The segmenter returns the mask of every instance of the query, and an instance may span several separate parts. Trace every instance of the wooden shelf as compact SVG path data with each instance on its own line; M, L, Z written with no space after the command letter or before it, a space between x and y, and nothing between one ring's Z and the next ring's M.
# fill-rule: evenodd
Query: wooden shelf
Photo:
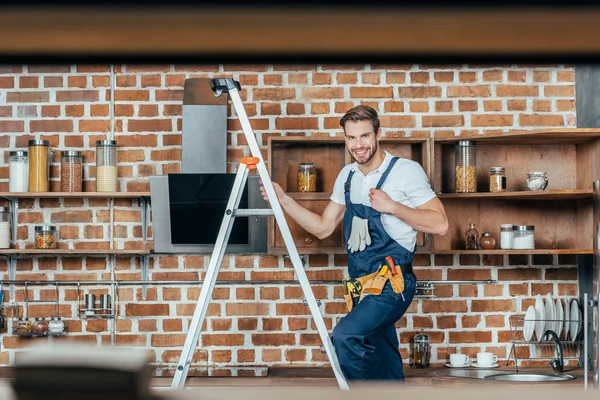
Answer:
M288 192L287 194L292 198L295 200L299 200L303 201L308 200L329 200L332 194L332 192L318 192L312 193L292 192Z
M488 144L544 145L561 144L569 144L574 145L581 144L600 137L600 128L563 128L561 129L531 130L521 131L502 132L490 134L486 134L464 135L452 137L435 138L435 143L453 143L464 140L470 140Z
M496 199L519 200L577 200L581 199L592 198L593 194L593 189L574 189L572 190L558 190L536 191L493 192L465 193L439 193L438 196L441 199Z
M97 250L93 249L0 249L0 255L58 255L131 255L141 255L150 254L150 250L137 250L99 249Z
M533 250L434 250L432 254L473 254L477 255L481 254L483 255L487 254L492 255L497 254L501 255L505 254L512 255L516 255L520 254L527 255L529 254L534 255L570 255L589 254L593 254L593 250L556 249L535 249Z
M150 197L150 192L0 192L0 197L9 198L127 198Z

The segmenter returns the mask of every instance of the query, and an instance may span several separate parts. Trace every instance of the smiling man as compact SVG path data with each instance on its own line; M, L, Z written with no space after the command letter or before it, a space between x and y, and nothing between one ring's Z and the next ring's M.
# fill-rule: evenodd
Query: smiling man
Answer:
M443 235L447 232L448 223L443 205L432 190L422 166L412 160L395 157L380 148L381 130L377 113L373 108L361 105L348 110L339 122L344 131L347 149L355 162L344 167L336 179L330 202L321 216L302 207L285 193L278 184L274 184L278 198L285 212L307 231L321 239L329 237L343 218L348 257L348 279L343 282L348 314L338 322L332 333L332 340L343 372L347 380L405 380L395 324L404 314L410 305L414 296L416 281L412 268L417 231ZM262 187L263 197L268 200Z

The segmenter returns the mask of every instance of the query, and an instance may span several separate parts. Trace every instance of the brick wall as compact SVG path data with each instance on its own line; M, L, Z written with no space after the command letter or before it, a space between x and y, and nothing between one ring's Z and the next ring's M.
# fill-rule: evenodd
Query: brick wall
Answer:
M440 136L547 127L575 126L574 69L568 66L399 66L395 65L255 66L214 65L198 66L126 66L115 66L114 130L119 146L119 184L122 191L149 190L148 176L180 171L182 88L185 78L231 76L241 81L244 91L240 92L261 146L266 150L267 135L340 135L338 120L345 110L358 103L369 104L381 112L383 135ZM498 284L437 285L434 299L418 298L398 325L403 356L407 357L410 338L422 327L432 336L434 362L444 362L446 352L459 348L469 355L486 348L504 359L510 338L508 314L525 311L538 293L577 297L576 257L569 256L419 256L414 260L419 279L495 279ZM299 287L279 281L293 279L293 270L285 257L238 255L224 258L220 279L234 281L229 285L217 285L192 373L218 375L264 373L264 366L295 363L317 365L326 362ZM0 190L8 190L8 150L25 147L29 138L49 139L54 149L84 149L86 190L94 190L94 140L105 138L111 127L111 74L108 66L75 66L0 66L0 145L6 150L0 172ZM199 291L197 285L150 286L145 300L140 286L119 287L118 317L115 322L78 319L76 286L60 286L60 315L68 320L69 335L62 340L78 340L132 347L149 351L161 374L170 374L180 352ZM113 214L108 199L45 199L20 201L18 246L31 247L34 226L43 223L58 224L62 248L110 248L111 218L114 222L114 249L143 249L140 208L134 200L115 200ZM106 292L108 286L85 286L85 279L141 279L139 260L135 257L103 257L19 258L16 279L80 279L84 291ZM310 279L333 281L314 288L330 328L345 312L339 282L345 272L346 256L317 255L306 257ZM210 256L153 256L150 260L150 275L153 280L201 280ZM238 119L230 118L228 157L233 172L240 157L248 154ZM3 332L0 364L11 364L20 349L44 339L22 339ZM53 299L53 287L29 286L29 298ZM53 304L32 304L28 316L53 316ZM52 190L58 190L58 151L52 169ZM240 284L239 280L273 280L269 285ZM16 296L21 314L25 292L19 286ZM2 259L3 277L7 277L7 263Z

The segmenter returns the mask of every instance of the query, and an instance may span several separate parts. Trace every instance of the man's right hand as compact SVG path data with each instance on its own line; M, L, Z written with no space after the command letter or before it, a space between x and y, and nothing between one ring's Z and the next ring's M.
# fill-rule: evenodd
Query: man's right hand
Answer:
M272 182L274 187L274 189L280 203L285 199L287 195L286 194L279 184ZM261 194L265 201L269 202L264 186L260 186L260 188ZM260 184L262 185L262 180L260 180Z

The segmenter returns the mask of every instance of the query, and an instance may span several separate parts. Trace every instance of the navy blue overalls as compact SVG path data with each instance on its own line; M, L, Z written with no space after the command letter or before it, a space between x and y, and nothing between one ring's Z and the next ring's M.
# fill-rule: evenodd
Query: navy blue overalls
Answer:
M403 366L395 324L403 315L411 303L415 292L416 278L411 269L407 267L407 273L403 272L405 287L403 294L395 294L388 280L380 295L367 295L359 304L355 298L353 309L337 323L332 333L332 341L343 372L347 380L404 380ZM359 204L352 204L350 196L350 184L355 171L351 171L344 186L346 208L344 219L345 239L349 240L353 216L368 220L368 225L372 243L363 250L348 254L349 262L348 270L350 278L357 278L376 272L384 262L386 256L392 256L395 264L412 264L414 253L404 248L388 235L381 222L381 213L370 207ZM394 156L375 188L380 189L398 159Z

